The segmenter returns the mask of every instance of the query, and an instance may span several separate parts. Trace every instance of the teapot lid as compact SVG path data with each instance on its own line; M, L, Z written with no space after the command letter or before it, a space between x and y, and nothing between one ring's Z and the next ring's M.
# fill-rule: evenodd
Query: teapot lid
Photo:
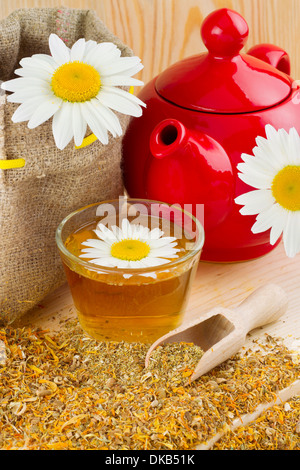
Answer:
M243 17L233 10L225 8L214 11L202 23L201 33L203 41L209 52L185 59L171 66L158 76L155 86L158 94L163 98L181 107L202 112L232 114L258 111L274 106L287 98L292 90L292 79L286 74L278 70L271 65L251 55L239 53L247 41L249 31L248 26Z

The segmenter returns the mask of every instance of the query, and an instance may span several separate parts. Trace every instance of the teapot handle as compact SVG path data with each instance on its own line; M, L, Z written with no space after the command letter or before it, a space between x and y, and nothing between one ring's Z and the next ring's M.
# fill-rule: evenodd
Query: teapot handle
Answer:
M280 71L290 75L291 69L291 65L289 56L287 52L281 48L277 46L270 44L261 44L253 47L247 52L247 54L257 58L271 65L276 68Z

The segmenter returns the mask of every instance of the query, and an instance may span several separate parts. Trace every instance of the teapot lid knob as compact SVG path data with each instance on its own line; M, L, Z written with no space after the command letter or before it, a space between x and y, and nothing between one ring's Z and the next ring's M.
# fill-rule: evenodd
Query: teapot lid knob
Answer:
M244 46L247 40L249 32L248 24L240 14L230 9L224 8L213 12L203 21L201 29L201 35L204 43L210 53L215 56L220 57L232 57L237 55Z

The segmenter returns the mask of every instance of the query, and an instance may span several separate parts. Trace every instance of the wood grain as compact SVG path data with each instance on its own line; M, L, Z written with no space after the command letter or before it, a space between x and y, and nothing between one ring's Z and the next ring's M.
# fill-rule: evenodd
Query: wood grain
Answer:
M71 8L90 9L95 10L106 26L134 51L142 59L145 69L138 75L145 83L176 61L205 50L199 31L203 18L216 8L227 7L232 8L244 15L249 25L250 31L247 49L256 44L264 42L270 42L278 45L285 49L290 55L292 63L292 74L295 79L300 79L300 56L297 51L300 37L299 27L300 17L300 0L65 0L60 2L55 0L0 0L0 20L16 9L32 7L57 7L63 5Z

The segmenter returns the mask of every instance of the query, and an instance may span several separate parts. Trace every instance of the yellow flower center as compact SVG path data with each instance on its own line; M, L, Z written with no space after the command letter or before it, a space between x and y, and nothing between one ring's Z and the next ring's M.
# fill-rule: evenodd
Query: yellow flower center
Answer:
M282 169L275 177L272 184L272 192L274 197L279 204L284 208L290 211L300 211L300 166L289 165Z
M114 243L111 248L111 255L116 258L123 260L130 261L138 261L146 257L150 253L150 248L148 244L139 240L130 239L127 239Z
M100 90L101 84L100 75L96 69L93 66L77 61L62 64L54 73L52 77L51 84L54 94L65 101L74 102L84 102L96 97Z

